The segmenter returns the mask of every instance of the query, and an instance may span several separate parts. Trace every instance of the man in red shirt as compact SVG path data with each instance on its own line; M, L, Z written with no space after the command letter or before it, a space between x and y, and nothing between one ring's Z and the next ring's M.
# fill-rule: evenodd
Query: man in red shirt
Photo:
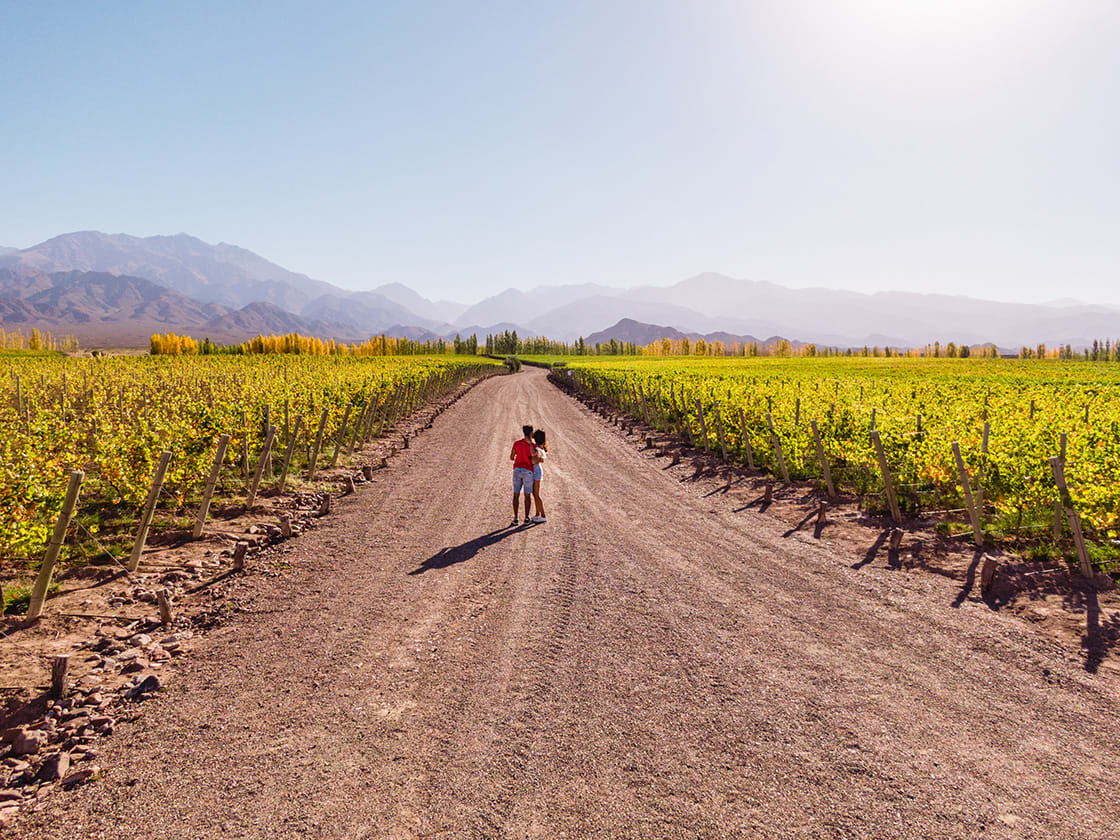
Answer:
M514 442L510 455L510 459L513 463L513 517L512 526L518 526L518 496L522 491L524 495L524 519L527 524L530 519L530 506L534 481L533 474L533 454L534 446L532 440L533 426L526 424L523 428L523 438Z

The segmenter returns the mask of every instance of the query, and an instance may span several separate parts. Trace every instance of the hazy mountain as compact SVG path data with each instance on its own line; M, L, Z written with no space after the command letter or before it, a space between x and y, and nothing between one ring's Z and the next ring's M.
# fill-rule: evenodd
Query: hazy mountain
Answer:
M199 301L241 306L254 301L268 301L293 312L319 294L342 291L335 287L280 267L245 249L224 243L212 245L185 234L141 238L122 234L111 235L93 231L83 231L59 236L29 248L0 255L0 267L22 265L50 273L73 270L99 272L139 277L180 292Z
M306 318L345 327L351 335L371 335L382 332L389 326L399 324L421 327L429 330L446 326L445 322L439 322L420 317L399 304L376 292L358 292L347 294L329 294L318 297L300 309L299 314Z
M581 335L585 336L625 318L647 323L665 323L684 331L709 331L727 325L718 319L714 319L686 307L652 301L628 300L624 298L598 295L579 299L563 306L547 311L527 322L526 326L538 334L561 340L573 340Z
M265 302L254 302L238 310L214 318L203 325L203 334L207 331L235 332L249 338L261 335L298 333L302 335L311 335L323 338L347 338L334 327L323 322L307 319L284 310L273 304ZM349 338L355 337L352 333Z
M590 297L607 296L621 294L621 290L590 284L536 287L528 292L511 288L487 298L465 310L455 321L456 325L485 323L494 324L502 322L525 324L544 313Z
M509 331L570 341L616 327L625 319L640 325L661 325L685 335L787 336L831 346L916 346L936 341L975 344L989 341L1008 348L1037 344L1085 346L1095 338L1120 337L1120 308L1087 304L1064 297L1049 304L1016 304L949 295L894 292L867 294L823 288L795 289L708 272L666 287L647 286L624 290L590 283L507 290L470 306L448 301L431 301L398 283L388 283L373 291L350 292L283 268L247 250L227 244L210 245L186 234L143 238L86 231L62 235L27 249L0 251L0 324L30 324L33 320L56 328L96 324L137 335L141 325L184 330L213 329L212 337L300 331L352 340L391 330L408 337L470 335ZM145 280L166 294L138 283Z
M793 334L806 341L840 345L857 345L888 342L893 345L921 345L937 340L972 344L991 341L1001 345L1076 343L1088 336L1120 335L1120 311L1100 305L1053 306L1008 303L958 296L903 292L861 293L820 288L790 289L770 283L738 279L707 272L669 287L643 287L629 291L626 299L690 306L734 332Z
M598 343L607 343L613 339L617 342L635 344L643 346L663 338L679 340L687 337L691 341L702 340L709 342L721 341L728 345L737 342L744 344L753 343L763 346L773 345L784 338L776 335L761 340L751 335L738 335L725 332L714 332L705 334L683 332L670 327L643 323L628 319L623 319L606 330L600 331L585 337L585 342L592 346ZM790 341L793 347L802 346L800 341Z
M13 252L19 250L19 249L11 247L0 246L0 255L2 255Z
M445 300L431 301L400 283L390 283L375 288L372 292L382 296L420 317L439 323L452 323L468 309L469 305Z
M198 326L213 318L222 316L229 310L217 304L202 304L184 295L140 278L93 272L60 272L49 275L39 272L17 272L0 269L0 295L9 301L19 301L23 322L38 326L71 327L93 323L103 324L130 321L171 325L179 327ZM15 307L10 307L2 319L6 325L18 323Z

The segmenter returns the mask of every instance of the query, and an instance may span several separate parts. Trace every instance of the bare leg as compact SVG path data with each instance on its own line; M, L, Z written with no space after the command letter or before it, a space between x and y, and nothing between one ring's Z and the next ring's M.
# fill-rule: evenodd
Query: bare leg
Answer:
M524 498L524 519L527 520L530 518L530 510L532 497L529 493L525 493Z
M513 495L513 519L517 521L518 515L518 508L519 494L515 492Z
M540 487L541 481L535 481L534 483L533 494L535 506L536 516L541 517L545 517L544 506L540 494Z

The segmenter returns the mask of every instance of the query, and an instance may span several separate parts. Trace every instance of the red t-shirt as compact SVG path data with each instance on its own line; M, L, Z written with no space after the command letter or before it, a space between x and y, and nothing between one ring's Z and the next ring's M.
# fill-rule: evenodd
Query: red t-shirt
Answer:
M532 453L533 445L527 440L521 439L514 442L512 452L514 456L514 469L520 468L528 470L532 470L533 466L532 461Z

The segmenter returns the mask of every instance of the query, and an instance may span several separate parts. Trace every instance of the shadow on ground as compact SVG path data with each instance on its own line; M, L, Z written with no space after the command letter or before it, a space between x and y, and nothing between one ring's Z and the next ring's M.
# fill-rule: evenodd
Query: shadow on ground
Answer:
M493 531L456 546L444 548L424 561L419 567L408 573L410 575L418 575L431 570L440 569L472 559L483 549L500 541L518 532L519 528L511 525L498 530Z

